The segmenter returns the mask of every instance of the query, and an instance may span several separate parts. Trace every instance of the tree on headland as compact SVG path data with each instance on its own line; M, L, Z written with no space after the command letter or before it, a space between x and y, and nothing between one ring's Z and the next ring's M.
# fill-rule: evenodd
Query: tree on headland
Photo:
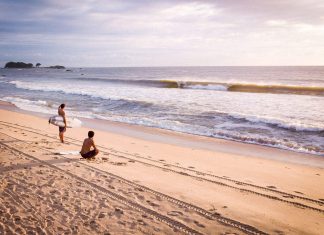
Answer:
M41 64L40 63L36 63L36 65L35 65L37 68L41 66Z

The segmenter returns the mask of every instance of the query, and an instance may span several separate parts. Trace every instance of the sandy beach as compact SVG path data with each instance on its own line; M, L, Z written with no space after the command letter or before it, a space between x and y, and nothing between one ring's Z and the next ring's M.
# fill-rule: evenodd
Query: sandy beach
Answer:
M48 124L47 118L15 111L8 103L1 103L0 118L0 169L1 174L0 191L0 234L246 234L324 234L324 158L319 156L304 154L262 146L176 133L154 129L108 122L86 121L95 132L95 141L100 151L96 159L91 161L80 159L79 151L83 140L90 128L86 126L68 129L65 135L66 144L60 144L58 137L58 127Z

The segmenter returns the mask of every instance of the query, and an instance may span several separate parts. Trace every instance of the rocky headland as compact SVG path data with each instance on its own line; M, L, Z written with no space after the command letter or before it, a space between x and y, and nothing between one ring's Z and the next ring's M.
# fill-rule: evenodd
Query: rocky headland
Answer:
M11 61L6 63L4 68L35 68L32 63L17 62L13 62ZM52 66L45 67L43 68L60 69L65 69L65 67L60 65L56 65ZM36 66L36 68L39 68L41 64L39 63L37 63Z

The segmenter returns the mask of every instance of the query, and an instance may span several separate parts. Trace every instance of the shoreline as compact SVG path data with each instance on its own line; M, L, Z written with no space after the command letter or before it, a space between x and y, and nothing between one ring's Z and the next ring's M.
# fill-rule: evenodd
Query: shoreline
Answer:
M25 224L34 229L39 228L53 234L67 232L74 228L78 233L87 234L95 233L102 234L109 228L110 234L179 234L178 226L185 231L196 231L203 234L227 233L244 234L249 230L273 234L279 233L286 234L320 234L324 227L322 222L324 211L324 188L318 186L324 184L324 169L318 165L324 162L317 159L317 164L302 164L265 158L274 156L300 159L302 155L265 147L243 144L222 140L210 140L193 136L181 135L140 128L136 129L113 125L114 132L95 129L95 141L100 153L94 162L81 159L78 153L89 129L86 125L79 128L69 128L65 134L66 144L60 144L58 137L58 127L48 124L47 119L34 115L0 109L0 165L2 180L0 184L0 209L6 211L4 216L0 215L0 231L14 231L21 234ZM50 220L47 225L42 224L42 219L29 220L30 210ZM220 150L208 150L206 146L201 146L205 141ZM152 139L152 135L159 135L165 142ZM3 209L1 205L9 205L10 210ZM17 204L12 200L12 196L21 202ZM51 217L44 215L45 211L50 213ZM30 209L24 208L20 205L28 205ZM64 221L63 227L58 221ZM228 221L226 225L220 221ZM192 146L194 141L198 146ZM168 218L166 223L162 218ZM127 135L120 130L127 131ZM175 138L179 142L172 142Z
M138 138L145 141L151 141L159 143L174 145L189 148L220 152L230 154L243 155L247 157L258 158L264 158L270 160L292 163L317 167L324 168L324 157L319 155L294 151L280 148L253 143L249 143L213 137L202 136L153 127L117 122L106 120L83 118L79 118L82 122L82 126L116 134L120 134L134 138ZM53 115L24 110L17 107L12 103L4 101L0 101L0 110L3 109L20 113L27 114L43 118L47 118ZM272 151L276 151L274 155Z

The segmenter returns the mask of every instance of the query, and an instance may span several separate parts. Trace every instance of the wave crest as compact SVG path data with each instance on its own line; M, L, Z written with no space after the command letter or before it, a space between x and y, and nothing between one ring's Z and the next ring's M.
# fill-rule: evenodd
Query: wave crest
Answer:
M134 86L139 86L160 88L179 89L211 90L216 91L238 92L257 93L285 94L305 95L320 96L324 96L324 87L308 86L297 86L276 84L272 85L257 84L237 83L219 83L211 82L189 81L161 80L133 80L105 79L89 78L83 79L75 78L81 81L97 81L118 84ZM33 90L40 90L49 91L54 89L45 84L42 86L39 85L35 87L35 84L26 82L18 81L11 81L8 83L14 84L17 88Z

